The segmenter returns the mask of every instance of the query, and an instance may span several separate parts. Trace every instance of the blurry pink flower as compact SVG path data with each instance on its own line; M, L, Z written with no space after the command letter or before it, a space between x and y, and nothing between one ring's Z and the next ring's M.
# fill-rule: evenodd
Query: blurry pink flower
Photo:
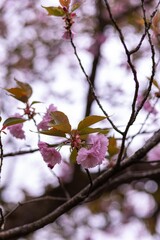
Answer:
M39 149L44 161L47 163L48 167L52 169L55 165L60 163L61 161L61 156L59 152L53 147L49 147L47 143L43 142L39 142L38 145Z
M148 155L146 156L148 156L148 160L154 161L155 160L160 160L160 144L158 145L149 151Z
M70 32L69 31L65 31L63 35L62 36L63 39L65 39L69 40L71 37L72 35L72 39L74 36L76 34L71 31L71 36L70 37Z
M23 129L23 123L17 123L19 124L12 125L8 127L7 127L10 132L15 138L24 139L25 139L24 129L23 131L22 127ZM17 113L12 117L15 117L20 118L21 116L21 115Z
M63 182L67 183L71 181L73 176L73 167L72 165L65 162L62 162L62 163L60 167L60 171L58 175L62 181Z
M150 101L147 99L144 104L143 106L144 110L148 112L154 114L152 115L156 115L157 114L157 110L153 107L155 106L152 106ZM143 99L143 95L139 95L137 100L138 106L140 105Z
M104 160L108 145L108 139L102 134L98 134L96 135L89 135L89 136L87 140L87 146L88 148L83 147L78 151L77 162L77 163L82 165L83 168L91 168L101 164L103 160Z
M52 103L47 110L46 113L43 118L41 122L37 125L39 131L40 129L43 130L47 130L49 126L48 125L51 120L51 114L50 116L51 112L55 112L57 109Z
M99 52L100 47L106 40L107 39L106 36L101 33L97 33L94 38L94 43L93 41L92 45L86 50L95 56L97 56Z

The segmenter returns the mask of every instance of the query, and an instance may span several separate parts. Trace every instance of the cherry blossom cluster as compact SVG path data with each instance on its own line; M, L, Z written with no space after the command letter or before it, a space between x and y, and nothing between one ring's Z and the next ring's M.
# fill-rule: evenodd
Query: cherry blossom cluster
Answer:
M76 163L87 169L95 167L101 164L105 159L106 153L108 148L109 140L105 135L100 133L96 133L88 134L84 140L80 135L77 130L72 130L68 137L64 142L64 145L70 145L71 152L76 149ZM23 122L19 122L26 114L28 119L28 120L33 119L36 114L34 109L27 103L25 108L23 109L24 113L21 115L17 113L9 119L10 123L6 122L1 130L2 131L7 128L10 132L13 137L20 139L25 139L25 133L23 129ZM38 146L41 154L48 167L52 169L56 164L60 164L62 161L62 157L59 150L43 141L39 141ZM50 104L45 113L41 121L37 125L37 130L41 133L46 133L50 131L51 125L53 128L53 121L52 114L57 112L57 108L52 104ZM17 122L13 123L12 120L16 121L17 118Z
M24 104L24 108L20 109L24 112L21 114L17 113L10 117L4 121L0 130L0 134L7 129L9 130L12 136L21 140L26 138L25 133L23 129L23 124L27 121L33 121L37 129L37 134L44 134L52 136L56 136L65 139L61 146L65 145L69 145L71 152L70 156L70 160L76 162L81 165L85 168L91 168L101 164L105 158L108 147L109 142L107 138L104 134L108 133L108 130L102 133L103 130L99 128L91 128L90 126L107 118L103 116L89 116L80 121L78 125L77 129L72 129L68 117L62 112L57 110L54 104L50 104L45 113L41 121L37 124L36 118L35 118L37 114L33 105L41 102L35 101L29 103L32 92L32 87L28 84L15 79L17 87L7 88L5 89L10 95L16 99ZM60 152L60 146L56 145L59 149L59 150L54 147L53 146L39 140L38 145L41 154L44 160L51 169L57 164L61 163L62 159ZM0 122L2 119L0 116Z
M76 159L78 164L80 164L83 168L87 168L86 169L95 167L99 165L104 161L107 150L108 143L108 139L102 134L97 134L95 135L89 135L86 142L85 141L84 147L81 147L78 152L77 159ZM59 152L55 148L48 145L47 143L43 142L39 142L38 145L39 148L43 158L46 163L47 163L48 167L52 169L55 165L61 163L62 158Z
M84 168L92 168L98 165L102 164L106 154L108 145L108 141L107 137L102 134L89 134L85 142L81 139L80 135L75 131L76 132L72 135L71 135L70 139L67 139L67 143L70 143L72 149L74 149L75 148L78 152L77 157L76 159L78 164L79 164ZM52 168L57 164L61 163L62 158L59 152L53 147L44 142L39 142L38 145L39 148L41 153L44 160L48 165L48 167ZM51 113L57 110L57 109L52 103L47 110L42 120L38 125L38 129L41 130L46 130L49 128L51 119Z

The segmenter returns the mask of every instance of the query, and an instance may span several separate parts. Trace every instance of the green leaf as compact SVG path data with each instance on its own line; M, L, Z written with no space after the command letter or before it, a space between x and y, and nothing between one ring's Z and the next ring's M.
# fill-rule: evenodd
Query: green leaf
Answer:
M47 10L48 14L49 15L58 16L56 17L61 17L65 15L66 14L62 7L58 6L60 7L51 7L53 6L48 7L42 6L43 8Z
M18 86L14 88L5 88L6 91L12 94L11 95L11 96L24 103L27 103L29 98L31 97L32 93L32 89L30 85L26 83L23 83L15 79L16 82Z
M75 2L77 3L72 4L71 8L71 12L75 11L77 9L81 6L81 3L79 2Z
M26 119L14 117L9 117L11 118L6 119L3 124L3 127L7 127L13 125L25 122L26 121L28 121Z
M53 136L62 137L66 137L65 133L62 131L55 128L52 128L48 130L40 131L41 135L42 134Z
M109 129L94 128L90 128L89 127L85 128L80 131L79 132L80 135L89 134L99 132L97 133L108 134L109 130Z
M38 101L34 101L29 105L31 106L35 104L41 103L43 102Z
M76 148L74 148L71 153L70 158L71 163L76 163L76 159L78 154L78 152Z
M105 119L107 118L103 116L92 115L94 116L89 116L84 119L81 121L80 122L78 125L78 131L82 131L81 130L86 128L96 123Z
M0 123L2 121L2 117L0 115Z
M70 133L71 131L71 125L70 125L68 117L62 112L60 111L56 111L51 113L51 119L53 120L51 120L49 125L52 127L57 128L55 129L60 130L66 133Z
M111 157L115 155L119 152L119 149L117 145L117 141L116 138L112 137L109 137L109 141L108 150L109 156Z

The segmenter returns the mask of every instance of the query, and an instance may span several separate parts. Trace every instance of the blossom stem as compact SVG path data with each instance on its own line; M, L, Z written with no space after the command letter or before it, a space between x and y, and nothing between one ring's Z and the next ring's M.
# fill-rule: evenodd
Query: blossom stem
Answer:
M87 73L86 72L84 67L78 54L76 46L74 43L72 35L71 29L68 30L70 36L70 40L71 46L72 46L74 51L74 55L75 55L78 61L80 67L87 81L92 92L94 98L97 104L103 113L107 118L113 128L122 135L123 135L123 132L116 127L116 126L109 117L107 113L104 109L100 101L97 96L93 85L92 84L92 83Z
M56 177L60 185L64 192L66 199L69 200L71 198L69 193L66 189L60 177L57 176L55 172L50 169L51 173Z
M3 147L1 135L1 131L0 133L0 183L1 181L1 176L3 161Z
M92 179L90 173L88 169L85 169L86 172L89 179L90 185L90 186L88 193L88 197L92 189L93 185Z
M3 161L3 147L1 135L1 131L0 133L0 186L1 184L1 176ZM0 210L0 228L1 230L4 224L4 217L3 212L1 207Z

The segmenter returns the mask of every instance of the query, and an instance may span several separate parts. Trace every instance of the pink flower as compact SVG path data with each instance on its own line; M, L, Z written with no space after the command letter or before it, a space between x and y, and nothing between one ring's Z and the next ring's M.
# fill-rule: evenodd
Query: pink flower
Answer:
M102 134L99 134L95 135L89 135L88 139L87 140L87 148L83 147L78 151L77 162L77 163L82 165L83 168L91 168L101 164L103 160L104 160L108 145L108 139Z
M23 126L23 123L17 123L19 124L12 125L8 127L7 127L10 132L15 138L24 139L25 139L25 134L23 128L22 130ZM15 117L20 118L21 116L21 115L17 113L12 117Z
M154 115L158 114L157 113L157 110L153 107L155 106L152 106L150 101L148 100L150 99L147 99L144 104L143 106L144 110L148 112L153 114ZM143 99L143 95L139 95L137 100L138 102L138 107L140 105Z
M100 48L100 47L106 40L106 36L101 33L97 33L94 37L94 41L91 46L87 49L86 50L95 56L97 56L99 52Z
M39 142L38 145L39 149L44 161L47 163L48 167L52 169L55 165L60 163L61 161L61 156L59 152L53 147L49 147L47 143L43 142Z
M51 114L50 116L51 113L56 111L57 109L52 103L47 110L42 120L38 125L37 128L38 126L38 130L41 130L39 129L43 130L47 130L49 126L48 125L51 120Z
M156 160L160 160L160 145L157 145L157 146L150 150L148 154L148 159L152 161Z
M62 36L63 39L67 39L68 40L72 37L73 38L75 34L75 32L74 34L71 30L71 35L70 37L70 32L69 31L65 31L63 35Z

